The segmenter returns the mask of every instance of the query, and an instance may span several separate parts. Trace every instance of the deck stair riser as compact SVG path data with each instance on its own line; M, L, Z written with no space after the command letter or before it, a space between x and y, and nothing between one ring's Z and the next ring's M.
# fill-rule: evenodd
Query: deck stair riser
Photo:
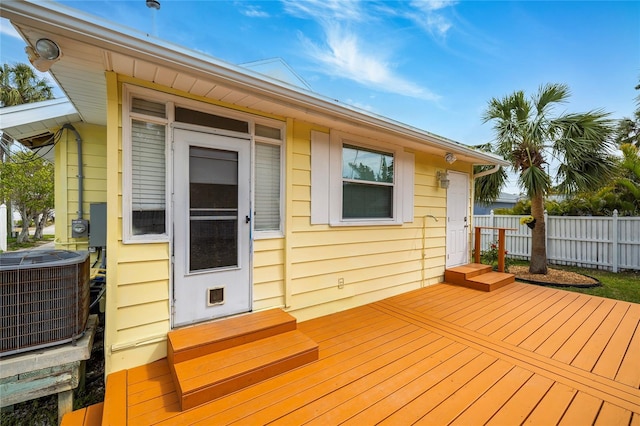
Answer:
M492 266L473 263L447 269L445 272L445 282L483 291L491 291L496 290L509 284L515 282L515 278L514 274L492 271Z
M168 334L168 359L170 363L177 363L261 339L297 329L297 323L295 318L289 314L279 309L273 309L199 325L173 331Z
M304 365L318 359L318 345L298 330L267 338L190 360L175 364L175 374L178 394L182 410L189 409Z
M317 360L318 356L318 345L297 329L296 319L282 310L276 309L241 316L173 331L168 336L168 361L175 385L181 410L186 410L208 402Z

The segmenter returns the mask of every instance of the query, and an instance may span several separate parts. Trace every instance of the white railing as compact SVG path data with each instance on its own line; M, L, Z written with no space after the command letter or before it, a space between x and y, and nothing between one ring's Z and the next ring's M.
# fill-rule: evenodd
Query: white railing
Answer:
M545 213L547 259L550 264L570 265L609 270L616 272L621 269L640 270L640 217L619 217L616 210L611 217L561 216L549 216ZM510 215L494 215L492 211L490 215L474 215L474 226L487 227L516 228L516 231L506 231L506 249L509 257L519 259L530 259L531 230L518 222L522 216ZM486 250L492 242L497 241L497 231L482 230L481 250Z

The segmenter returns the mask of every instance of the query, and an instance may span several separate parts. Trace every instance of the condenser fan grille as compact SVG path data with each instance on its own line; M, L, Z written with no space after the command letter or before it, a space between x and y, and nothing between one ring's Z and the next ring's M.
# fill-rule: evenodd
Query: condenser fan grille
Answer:
M82 335L86 326L89 310L89 258L88 253L59 250L34 250L27 252L0 254L0 356L4 356L68 342L76 339Z

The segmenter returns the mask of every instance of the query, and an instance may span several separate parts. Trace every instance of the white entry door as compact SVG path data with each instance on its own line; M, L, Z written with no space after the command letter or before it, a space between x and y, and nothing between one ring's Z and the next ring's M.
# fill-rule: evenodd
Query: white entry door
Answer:
M447 192L447 209L446 268L468 263L469 243L469 201L470 197L469 186L469 175L464 173L448 171L448 175L450 182Z
M250 140L177 129L174 132L174 236L173 325L184 325L239 313L251 311L250 254Z

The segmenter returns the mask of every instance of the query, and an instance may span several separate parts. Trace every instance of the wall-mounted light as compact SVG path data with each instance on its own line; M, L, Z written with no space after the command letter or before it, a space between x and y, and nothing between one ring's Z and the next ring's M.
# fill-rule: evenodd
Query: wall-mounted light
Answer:
M448 173L445 171L437 171L437 179L439 182L441 188L446 189L449 187L450 181L448 178Z
M62 54L58 45L52 40L46 38L42 38L37 40L34 47L28 46L25 49L29 60L34 67L41 72L45 72L49 70L52 64L60 60Z
M453 164L457 159L455 155L452 153L446 153L445 157L444 157L446 162L449 164Z
M157 0L146 0L146 5L147 7L152 9L159 10L160 8L160 2Z

